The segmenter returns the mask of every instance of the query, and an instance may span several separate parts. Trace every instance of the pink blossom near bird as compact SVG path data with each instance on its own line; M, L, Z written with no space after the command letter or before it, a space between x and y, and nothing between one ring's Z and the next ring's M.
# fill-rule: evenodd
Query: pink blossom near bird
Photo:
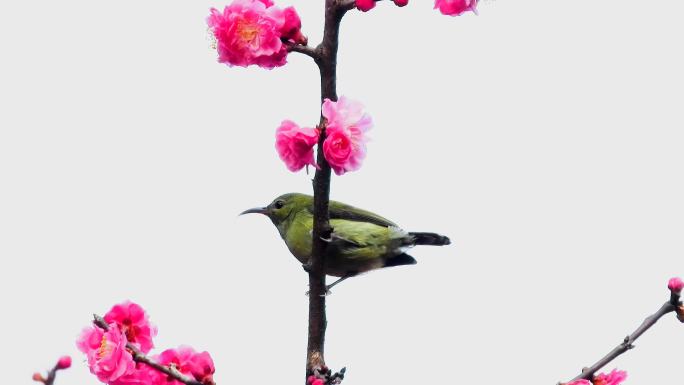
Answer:
M293 172L301 170L305 165L310 165L317 167L314 157L314 153L313 148L318 141L319 134L317 130L310 128L300 127L292 121L288 120L284 120L276 130L276 141L275 145L277 153L288 169Z
M365 112L362 104L342 96L335 102L326 98L322 106L322 113L326 120L326 138L323 144L323 153L328 163L337 175L343 175L345 172L359 170L366 155L366 133L372 126L372 119Z

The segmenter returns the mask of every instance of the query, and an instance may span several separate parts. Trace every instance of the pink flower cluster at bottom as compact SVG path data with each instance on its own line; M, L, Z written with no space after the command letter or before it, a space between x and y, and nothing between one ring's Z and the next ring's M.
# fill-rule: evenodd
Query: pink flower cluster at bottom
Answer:
M103 318L108 324L108 330L104 330L96 325L84 329L76 343L79 350L85 354L90 371L102 382L111 385L183 385L179 382L168 378L168 376L144 364L136 363L130 349L147 350L152 347L152 336L156 335L156 328L150 324L145 311L138 305L128 301L113 307ZM156 356L150 358L163 365L169 365L173 364L180 373L208 385L213 384L213 375L215 370L213 361L207 352L197 352L188 346L182 346L176 349L169 349Z

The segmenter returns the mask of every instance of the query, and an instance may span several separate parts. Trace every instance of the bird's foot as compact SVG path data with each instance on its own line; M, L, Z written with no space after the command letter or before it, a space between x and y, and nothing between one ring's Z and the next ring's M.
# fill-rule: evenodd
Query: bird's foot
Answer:
M310 263L304 263L306 264L302 264L302 267L305 272L310 273L311 271L311 267Z

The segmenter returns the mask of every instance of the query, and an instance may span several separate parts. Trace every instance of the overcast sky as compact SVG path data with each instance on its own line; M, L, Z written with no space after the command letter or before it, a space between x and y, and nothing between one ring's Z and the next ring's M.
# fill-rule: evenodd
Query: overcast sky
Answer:
M551 385L570 378L609 351L668 298L666 283L672 275L684 275L684 155L682 2L495 0L481 2L479 16L446 17L433 10L429 1L414 0L404 9L383 1L370 13L351 12L342 23L338 92L363 102L375 121L363 169L332 180L332 197L380 213L411 231L435 231L451 236L450 247L412 249L419 264L370 273L336 286L328 302L327 362L332 368L348 367L347 385L387 384L528 383ZM318 72L309 58L291 53L288 66L272 70L233 68L217 63L204 24L209 8L226 5L216 1L21 1L0 4L0 305L0 362L4 384L29 384L32 372L49 368L62 353L75 357L74 367L60 375L55 385L97 385L73 342L81 329L116 303L129 298L144 306L159 329L156 351L185 344L210 352L216 363L217 384L301 383L305 362L308 279L265 217L236 215L288 191L311 192L310 175L288 172L274 150L274 130L284 118L309 126L318 121ZM614 364L630 372L629 384L656 384L681 379L684 326L671 316L662 321ZM323 1L292 0L303 19L303 31L315 45L321 38Z

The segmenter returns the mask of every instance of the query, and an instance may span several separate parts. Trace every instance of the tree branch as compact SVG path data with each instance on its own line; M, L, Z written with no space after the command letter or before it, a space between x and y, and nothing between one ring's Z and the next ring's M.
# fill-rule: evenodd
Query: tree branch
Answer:
M325 305L326 286L325 279L325 260L324 256L327 245L322 239L328 238L332 230L329 223L329 201L331 174L331 169L323 154L323 144L326 136L324 119L321 115L320 134L317 153L317 162L320 167L316 172L313 183L314 195L314 206L312 254L308 263L309 279L309 323L307 353L306 376L312 375L314 369L325 367L324 352L325 333L327 325ZM323 40L315 50L317 54L315 59L320 71L321 83L321 103L326 99L337 100L336 85L336 73L339 30L342 18L347 10L344 6L346 0L325 0L325 16Z
M159 371L176 380L188 385L209 385L198 381L179 372L175 367L162 365L151 359L141 352L137 347L130 343L127 343L126 347L132 354L134 361L142 363ZM103 318L95 314L93 323L97 326L106 331L109 331L109 325L105 322Z
M56 373L60 368L56 364L49 372L48 370L48 375L45 379L40 373L35 373L33 376L33 380L38 382L42 382L45 385L53 385L56 378Z
M297 44L289 42L284 42L288 52L295 52L303 54L313 58L316 62L319 58L318 52L315 49L305 45Z
M570 382L584 379L591 381L599 370L618 357L634 347L634 343L639 337L656 324L659 319L668 313L675 312L680 305L681 307L680 294L672 291L670 300L662 305L659 310L645 319L642 323L633 333L629 335L618 345L601 359L588 368L583 369L581 374L572 379Z

